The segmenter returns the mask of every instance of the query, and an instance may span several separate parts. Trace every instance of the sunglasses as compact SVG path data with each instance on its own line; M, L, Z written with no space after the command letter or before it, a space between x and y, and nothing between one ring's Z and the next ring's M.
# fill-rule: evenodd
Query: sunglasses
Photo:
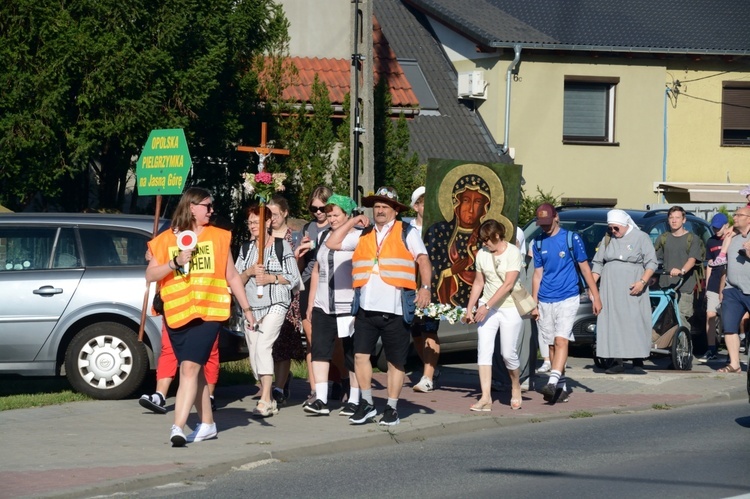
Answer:
M325 208L325 206L310 206L309 208L309 212L312 214L319 213L323 213Z
M620 227L614 226L609 226L609 230L614 233L620 233L621 229Z
M206 208L208 212L214 211L213 210L213 204L211 203L193 203L191 204L202 206Z
M383 196L388 198L397 200L397 194L389 189L387 188L382 188L377 191L375 195L378 196Z

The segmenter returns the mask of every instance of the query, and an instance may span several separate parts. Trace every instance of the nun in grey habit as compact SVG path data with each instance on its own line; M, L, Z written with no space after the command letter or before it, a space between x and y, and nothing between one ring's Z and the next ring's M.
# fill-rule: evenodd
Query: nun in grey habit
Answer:
M606 372L611 373L623 372L622 359L641 359L649 356L651 345L651 308L647 283L658 266L654 248L649 236L638 228L628 214L622 210L614 209L608 212L607 221L610 235L602 240L593 259L592 272L595 280L600 280L600 292L602 303L602 310L597 319L596 356L604 358L615 358L617 363Z

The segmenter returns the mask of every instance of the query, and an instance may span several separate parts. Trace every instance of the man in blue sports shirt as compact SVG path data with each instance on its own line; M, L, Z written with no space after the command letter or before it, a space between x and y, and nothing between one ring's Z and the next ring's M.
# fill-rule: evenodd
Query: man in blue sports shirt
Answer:
M598 290L592 275L583 243L578 234L572 233L569 242L568 231L560 227L556 210L552 205L545 203L536 208L536 223L544 232L532 244L535 270L532 279L532 294L538 304L538 309L531 314L537 321L540 342L544 342L549 345L552 367L548 383L541 391L544 396L544 400L551 403L568 401L569 393L564 375L568 352L569 341L574 341L572 329L580 302L579 278L577 265L588 287L594 314L598 315L602 306Z

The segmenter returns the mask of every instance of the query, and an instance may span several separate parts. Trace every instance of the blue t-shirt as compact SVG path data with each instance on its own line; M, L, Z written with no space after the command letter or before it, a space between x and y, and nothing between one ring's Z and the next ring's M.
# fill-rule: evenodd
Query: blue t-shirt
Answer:
M587 260L587 256L583 242L577 233L572 234L572 246L575 263L571 257L567 242L567 230L560 228L557 234L551 237L544 234L535 240L532 245L535 268L543 268L543 273L538 294L539 301L547 303L558 302L579 294L578 275L575 262L582 262ZM541 254L539 253L537 239L541 242Z

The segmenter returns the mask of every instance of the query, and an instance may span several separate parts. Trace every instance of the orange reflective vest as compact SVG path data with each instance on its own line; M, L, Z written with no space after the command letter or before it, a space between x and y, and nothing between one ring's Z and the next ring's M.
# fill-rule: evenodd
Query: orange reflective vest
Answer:
M198 237L198 242L191 261L188 275L173 271L160 281L160 291L164 306L164 314L168 325L173 328L180 327L196 319L202 319L206 321L224 321L230 317L231 297L227 287L226 275L227 261L230 249L231 232L211 226L205 226ZM149 242L149 249L158 262L162 263L170 260L179 253L176 235L171 231L165 231Z
M392 286L412 290L416 289L416 267L414 257L407 248L402 237L403 226L401 221L395 221L390 233L385 237L378 253L376 238L376 231L373 229L361 236L352 257L352 264L353 288L360 288L367 284L376 262L378 267L377 271L384 282Z

